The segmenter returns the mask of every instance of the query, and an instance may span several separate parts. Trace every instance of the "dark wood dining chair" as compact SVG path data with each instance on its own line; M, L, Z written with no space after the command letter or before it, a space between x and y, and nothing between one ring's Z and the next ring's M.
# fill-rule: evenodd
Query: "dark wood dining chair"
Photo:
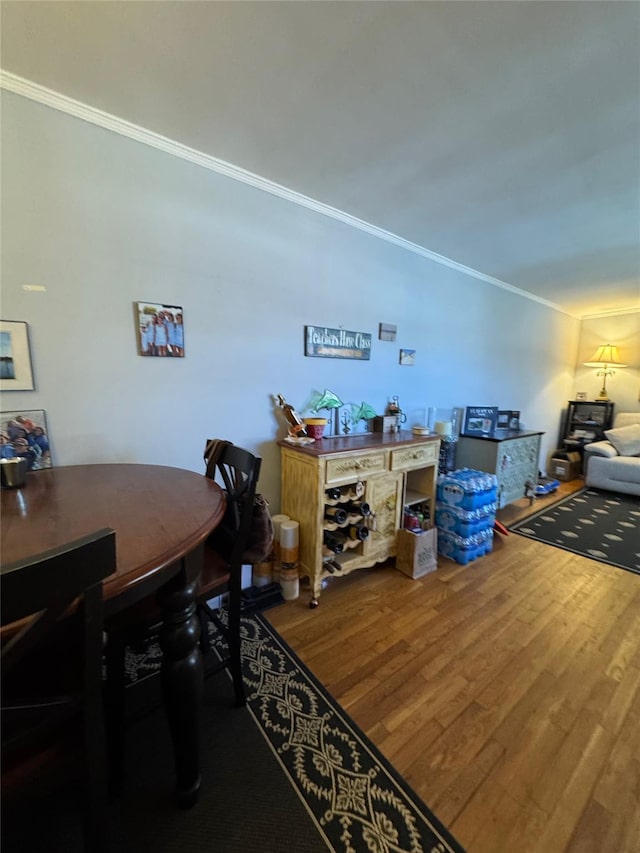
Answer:
M207 675L228 667L232 676L236 705L244 705L246 700L242 675L241 645L242 568L251 532L254 513L254 502L262 459L244 449L223 441L218 451L209 461L206 475L216 480L225 491L227 503L224 519L205 544L203 566L196 600L201 627L200 645L205 656L209 651L209 623L213 624L226 640L228 652L223 659L213 664L207 663ZM227 619L222 618L220 610L210 606L208 602L224 593L227 595Z
M115 531L105 528L92 534L26 560L2 566L0 579L2 639L1 663L2 695L0 704L2 728L2 795L7 815L9 802L24 802L36 793L35 777L42 781L44 767L54 768L50 774L44 773L56 786L69 770L78 770L84 798L83 809L85 850L104 851L107 845L106 798L107 771L102 694L103 618L102 582L116 570Z
M226 507L223 521L205 543L202 569L195 600L201 630L200 647L205 659L205 677L226 667L231 671L236 704L242 705L246 702L241 668L241 589L243 557L251 528L254 498L262 459L226 441L214 441L207 444L214 452L207 467L207 475L222 487L226 494ZM107 720L110 763L110 791L112 796L118 796L122 790L124 780L125 730L128 713L125 680L125 658L127 645L143 646L157 636L162 618L156 599L152 596L143 600L109 621L107 628ZM213 624L226 638L228 653L221 661L210 649L208 624ZM218 596L227 597L226 619L207 602ZM148 711L154 706L147 704L143 708Z

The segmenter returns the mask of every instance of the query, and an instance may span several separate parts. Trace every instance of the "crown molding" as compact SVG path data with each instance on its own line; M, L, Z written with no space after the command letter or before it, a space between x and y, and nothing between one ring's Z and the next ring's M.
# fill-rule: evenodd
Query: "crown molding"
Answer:
M225 176L249 185L357 229L441 265L572 317L580 319L564 310L561 306L441 255L333 207L317 201L227 162L201 152L113 115L73 99L0 68L0 88L73 116L122 136L126 137Z
M580 319L585 320L595 319L621 315L628 315L637 313L640 314L640 306L636 307L632 307L623 309L614 309L607 311L591 314L582 315Z

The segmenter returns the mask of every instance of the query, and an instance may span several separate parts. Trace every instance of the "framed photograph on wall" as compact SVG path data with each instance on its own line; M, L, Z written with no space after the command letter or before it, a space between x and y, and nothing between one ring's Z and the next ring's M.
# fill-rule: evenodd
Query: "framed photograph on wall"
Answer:
M46 414L44 410L24 410L22 411L9 411L0 413L0 458L9 459L16 457L25 457L28 462L28 470L38 470L52 467L49 432L47 427Z
M400 365L409 366L414 366L416 358L416 349L400 349L399 356L399 361Z
M0 320L0 391L18 390L34 390L34 384L29 342L28 327L27 322Z
M146 302L135 302L136 315L138 351L140 355L150 357L184 357L185 352L184 331L184 317L182 307L178 306Z

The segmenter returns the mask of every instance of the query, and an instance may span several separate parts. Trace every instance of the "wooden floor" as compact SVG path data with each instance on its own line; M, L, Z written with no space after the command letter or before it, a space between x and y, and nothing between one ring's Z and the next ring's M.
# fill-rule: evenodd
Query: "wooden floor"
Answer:
M300 598L269 611L265 616L470 853L638 853L640 849L640 576L512 534L496 538L493 552L463 568L441 557L437 571L415 582L389 566L357 571L342 579L332 579L315 611L308 608L309 592L303 586ZM506 524L532 511L526 501L500 512ZM558 494L535 503L534 511L558 498ZM578 481L561 487L565 493L582 484Z

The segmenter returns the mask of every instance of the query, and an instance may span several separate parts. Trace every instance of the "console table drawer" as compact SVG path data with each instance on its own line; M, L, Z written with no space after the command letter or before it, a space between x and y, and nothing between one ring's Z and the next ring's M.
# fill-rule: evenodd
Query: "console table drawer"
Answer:
M391 452L391 471L406 471L422 467L426 464L434 462L438 459L440 441L432 441L427 444L416 447L408 447L400 448Z
M347 479L352 479L354 476L359 477L386 470L386 457L385 453L376 453L374 454L351 455L351 456L328 459L326 465L326 477L325 482L329 484Z

